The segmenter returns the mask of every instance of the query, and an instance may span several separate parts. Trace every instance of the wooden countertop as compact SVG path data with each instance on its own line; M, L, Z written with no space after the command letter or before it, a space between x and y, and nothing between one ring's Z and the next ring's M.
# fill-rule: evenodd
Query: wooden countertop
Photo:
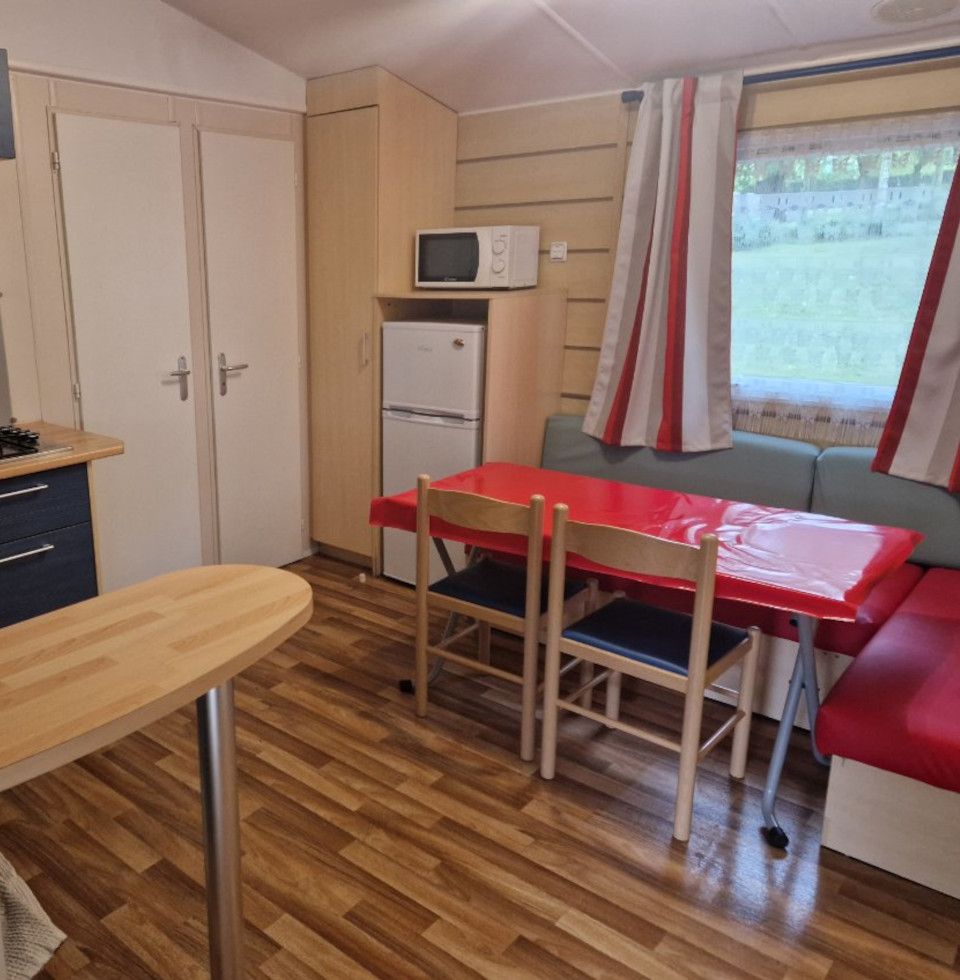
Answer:
M70 445L70 450L47 455L26 456L0 462L0 480L63 467L124 453L124 445L121 440L84 431L67 428L40 421L32 422L17 422L18 427L39 431L42 441Z
M213 565L180 570L0 629L0 790L6 789L101 748L186 705L254 663L310 620L313 593L307 581L288 571L252 565Z

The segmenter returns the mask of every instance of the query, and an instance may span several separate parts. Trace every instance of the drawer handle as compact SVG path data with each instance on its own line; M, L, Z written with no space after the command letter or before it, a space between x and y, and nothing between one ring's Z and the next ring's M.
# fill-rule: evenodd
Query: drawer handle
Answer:
M0 494L0 500L17 497L18 496L34 493L49 489L49 485L41 484L40 484L18 490Z
M38 548L27 551L16 555L0 558L0 565L16 561L40 554L54 550L55 546L51 544L47 544Z

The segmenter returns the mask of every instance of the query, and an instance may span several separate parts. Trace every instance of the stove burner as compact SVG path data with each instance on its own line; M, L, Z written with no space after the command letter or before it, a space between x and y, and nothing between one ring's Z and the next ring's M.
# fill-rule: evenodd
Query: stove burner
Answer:
M38 432L13 426L0 426L0 461L19 458L24 456L63 451L71 447L54 444L42 443Z

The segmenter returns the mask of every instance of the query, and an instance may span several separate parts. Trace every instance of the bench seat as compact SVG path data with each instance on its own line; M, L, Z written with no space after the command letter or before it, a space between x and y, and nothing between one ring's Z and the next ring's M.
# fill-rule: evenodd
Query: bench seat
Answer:
M954 792L960 792L960 570L934 567L927 572L898 609L869 642L826 697L818 718L816 741L821 753L850 759Z

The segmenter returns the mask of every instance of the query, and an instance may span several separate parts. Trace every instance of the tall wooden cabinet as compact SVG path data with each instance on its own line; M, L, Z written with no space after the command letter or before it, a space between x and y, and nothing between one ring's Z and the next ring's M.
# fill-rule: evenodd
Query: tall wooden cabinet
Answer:
M311 536L326 548L372 559L374 541L368 523L369 500L379 486L375 452L378 429L379 339L375 326L375 296L378 292L410 290L413 273L413 233L417 228L449 226L453 220L457 120L455 113L379 67L311 80L308 84L307 159L308 280L310 336L311 470Z
M479 318L487 324L482 459L534 464L539 461L544 418L560 409L566 302L564 293L544 290L491 291L413 290L414 232L419 228L456 226L454 202L457 126L456 114L380 68L369 68L308 82L307 185L311 433L311 535L324 549L361 558L379 571L379 537L368 525L370 499L380 493L380 327L385 320L432 318Z

